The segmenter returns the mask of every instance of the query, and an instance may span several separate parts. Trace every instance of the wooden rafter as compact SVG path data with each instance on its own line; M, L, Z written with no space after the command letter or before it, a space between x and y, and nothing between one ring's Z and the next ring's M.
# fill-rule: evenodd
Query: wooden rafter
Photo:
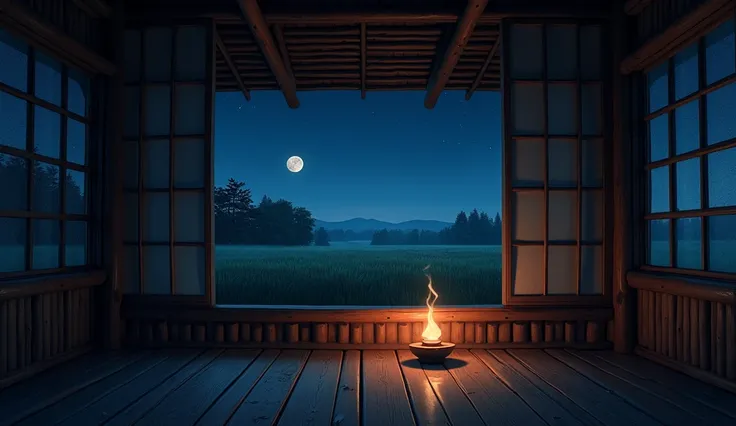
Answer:
M481 83L482 79L486 72L492 60L496 55L497 50L500 45L501 36L500 33L492 47L485 61L470 88L466 91L465 98L466 100L470 100L473 94Z
M437 56L439 60L430 77L425 98L424 104L426 108L430 109L434 108L438 99L449 79L475 27L476 23L482 14L489 0L469 0L466 8L456 27L453 37L441 56Z
M296 108L300 105L296 93L296 84L292 74L290 74L281 57L258 4L256 0L237 0L245 19L248 23L252 32L253 36L259 45L261 51L276 79L289 107Z
M360 27L360 40L361 62L360 70L361 78L361 98L365 100L366 94L366 79L367 57L367 49L366 24L361 22Z
M291 76L292 80L294 77L293 68L292 68L288 50L283 34L283 25L273 25L272 30L278 47L281 55L282 60L287 71Z
M220 51L228 67L232 73L239 88L243 93L246 100L250 101L251 99L250 92L245 86L236 66L235 65L228 51L219 35L218 31L214 31L214 34L217 47Z

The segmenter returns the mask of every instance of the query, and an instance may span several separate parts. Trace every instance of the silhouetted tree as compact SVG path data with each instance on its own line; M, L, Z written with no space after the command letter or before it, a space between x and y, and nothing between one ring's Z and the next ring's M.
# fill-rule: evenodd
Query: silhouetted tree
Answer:
M279 245L290 246L311 244L314 240L313 230L315 221L310 211L302 207L294 207L291 202L282 199L274 201L269 197L264 195L257 206L253 206L251 191L245 187L245 183L231 178L224 187L218 187L214 188L215 234L216 244L258 245Z
M326 231L324 227L320 227L315 233L314 238L314 244L317 246L329 246L330 244L330 238L327 231Z

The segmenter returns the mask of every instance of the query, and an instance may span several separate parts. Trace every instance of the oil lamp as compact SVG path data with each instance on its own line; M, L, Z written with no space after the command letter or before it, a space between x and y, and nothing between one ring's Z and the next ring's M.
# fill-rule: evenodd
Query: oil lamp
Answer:
M423 269L428 281L429 294L426 300L427 312L427 324L422 334L422 341L409 344L410 351L419 359L420 363L431 364L441 364L446 357L450 355L456 344L441 341L441 330L434 320L433 315L434 305L438 298L438 294L433 288L431 275L428 271L429 265Z

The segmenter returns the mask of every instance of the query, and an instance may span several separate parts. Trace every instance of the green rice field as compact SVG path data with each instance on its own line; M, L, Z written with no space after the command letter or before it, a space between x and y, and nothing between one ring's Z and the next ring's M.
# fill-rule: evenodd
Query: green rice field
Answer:
M218 304L315 305L358 305L369 306L380 305L401 306L422 305L427 295L427 280L422 271L426 265L430 265L435 289L440 295L437 303L445 305L501 304L501 246L371 246L365 243L335 243L328 247L302 247L218 246L216 250L216 288Z

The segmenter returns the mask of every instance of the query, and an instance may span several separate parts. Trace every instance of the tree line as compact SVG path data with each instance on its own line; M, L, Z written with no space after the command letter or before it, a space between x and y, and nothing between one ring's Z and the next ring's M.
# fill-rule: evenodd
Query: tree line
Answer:
M327 246L332 241L351 241L370 240L373 245L428 245L432 244L451 245L498 245L501 241L501 219L499 213L492 219L486 213L474 210L468 215L462 210L457 216L454 224L438 232L421 230L401 231L378 230L378 231L327 230L323 228L315 229L315 220L310 211L303 207L294 206L291 202L281 199L275 201L265 195L256 205L253 201L251 190L247 188L244 182L230 178L225 186L214 188L215 244L244 245L270 245L291 246L310 245Z
M33 212L61 213L62 182L59 167L34 160L29 168L30 161L19 157L0 154L0 181L3 185L0 200L0 211L23 211L29 208L29 194ZM25 245L28 220L0 217L0 245ZM61 223L55 220L32 220L34 245L56 245L60 243ZM65 186L64 195L67 213L82 214L86 213L86 202L83 190L68 172L63 182ZM66 244L84 244L86 240L85 224L69 221L65 238ZM28 194L28 185L29 171L32 175L32 192Z
M426 230L413 230L407 231L382 229L372 235L371 245L501 245L502 227L500 215L496 214L495 218L491 218L484 212L473 209L469 215L462 211L457 214L455 221L452 225L438 232Z
M280 199L275 201L264 195L257 205L253 203L251 190L245 187L246 183L230 178L225 186L214 188L215 244L248 245L272 245L289 246L310 245L314 240L313 230L315 222L310 211L302 207L297 207L287 200Z

